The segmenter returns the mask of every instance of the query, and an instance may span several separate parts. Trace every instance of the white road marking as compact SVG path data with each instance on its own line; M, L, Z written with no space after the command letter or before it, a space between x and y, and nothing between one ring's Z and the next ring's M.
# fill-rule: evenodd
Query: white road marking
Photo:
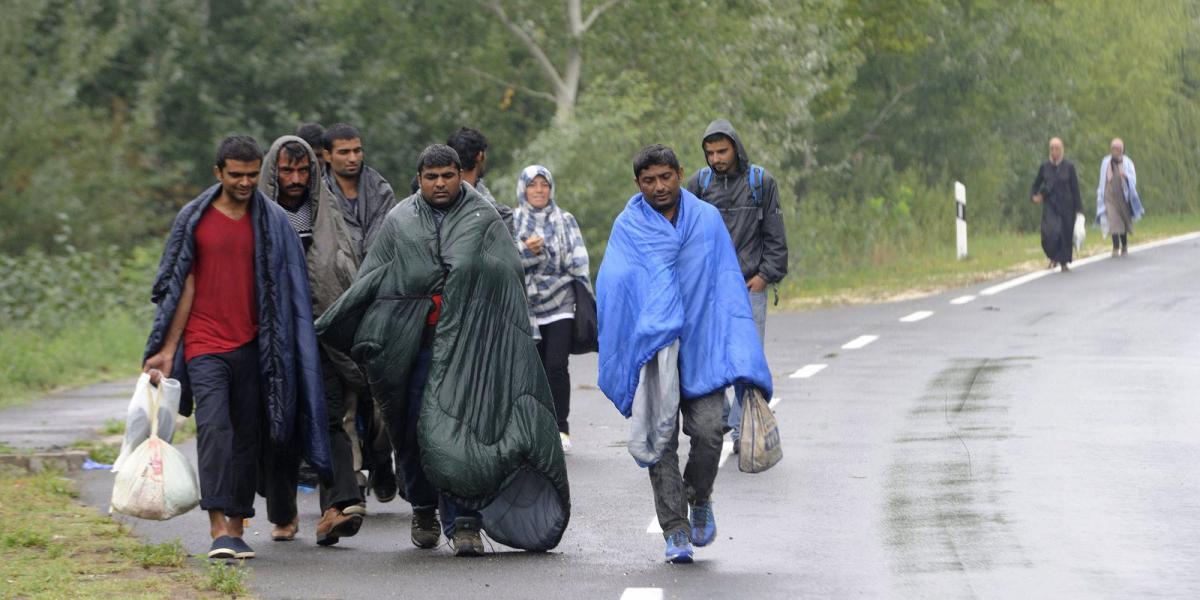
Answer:
M950 301L951 304L956 305L960 305L968 303L976 299L976 296L972 295L965 295L954 299Z
M663 600L664 596L663 589L659 588L626 588L620 598L620 600Z
M791 374L788 378L809 378L826 368L827 364L808 364Z
M733 452L733 443L730 439L723 442L719 463L719 468L723 466L729 457ZM658 527L657 519L654 522L654 526ZM661 533L661 527L658 532Z
M933 315L933 311L924 310L926 311L918 311L901 318L900 321L908 323L915 322L925 319Z
M877 340L880 337L876 335L863 335L858 337L842 346L842 349L859 349L868 345Z
M1027 274L985 289L979 293L983 296L991 296L1041 278L1056 272L1048 270L1042 270Z
M1056 268L1055 270L1042 270L1024 275L980 291L980 295L990 296L1058 272ZM1129 247L1129 252L1134 253L1183 242L1200 239L1200 231ZM1076 268L1111 258L1110 252L1102 252L1093 256L1071 262L1071 267Z
M646 530L647 533L655 533L659 534L663 533L663 532L658 521L657 516L653 516Z

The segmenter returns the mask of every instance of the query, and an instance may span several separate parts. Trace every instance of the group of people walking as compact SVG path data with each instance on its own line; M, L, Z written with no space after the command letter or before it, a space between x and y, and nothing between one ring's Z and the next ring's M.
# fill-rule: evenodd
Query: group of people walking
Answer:
M1040 167L1031 188L1030 195L1033 202L1043 206L1041 233L1043 249L1049 260L1049 268L1059 267L1065 273L1073 259L1073 247L1077 229L1083 228L1084 212L1075 166L1064 158L1064 145L1060 138L1054 137L1049 141L1049 157ZM1111 236L1113 258L1128 254L1128 236L1133 232L1133 224L1143 216L1144 210L1137 189L1137 176L1133 160L1124 155L1124 142L1118 137L1110 142L1110 153L1102 159L1096 193L1095 223L1105 236Z
M398 494L412 505L411 543L434 549L444 536L459 557L483 554L483 533L511 547L540 551L556 546L571 519L565 456L571 449L569 356L577 344L576 311L596 300L600 388L633 421L629 448L639 466L648 467L669 561L691 562L694 548L712 542L716 529L711 495L725 429L738 433L741 397L751 385L770 395L771 379L763 349L768 287L787 273L787 250L777 188L770 172L749 162L745 147L728 121L714 121L701 141L708 163L687 181L674 151L658 144L641 150L632 163L638 190L615 221L595 286L580 225L560 204L551 170L531 164L517 176L515 209L496 199L485 183L488 141L479 131L464 127L417 156L411 196L398 200L388 180L366 164L363 137L354 126L306 124L274 141L265 153L251 137L233 136L220 142L212 171L217 182L181 209L171 228L151 294L156 307L142 370L182 382L181 414L196 413L201 508L209 513L212 558L252 558L256 552L243 540L243 520L254 516L255 493L264 495L274 541L293 540L300 529L295 495L302 462L318 475L322 515L315 526L316 543L329 546L357 533L366 518L366 490L385 503ZM692 444L686 469L680 471L677 454L679 419Z

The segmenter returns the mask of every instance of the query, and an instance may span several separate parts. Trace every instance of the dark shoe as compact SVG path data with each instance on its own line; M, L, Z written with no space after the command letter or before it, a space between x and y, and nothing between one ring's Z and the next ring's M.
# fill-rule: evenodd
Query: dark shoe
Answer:
M208 559L232 559L236 557L236 546L232 537L226 535L214 539L208 553Z
M325 511L316 528L317 544L323 546L334 545L343 537L350 537L356 534L361 526L363 519L361 515L347 515L337 508L331 508Z
M484 554L485 550L480 530L480 524L477 519L467 518L457 518L455 522L455 527L451 543L455 556L463 557L480 556Z
M295 517L291 523L283 525L275 525L271 535L273 541L293 541L298 532L298 517Z
M369 485L376 500L382 503L386 503L394 500L398 492L398 486L395 474L391 468L390 460L386 465L376 465L380 468L371 471L369 478Z
M412 516L411 533L411 541L417 547L423 549L431 549L437 546L440 539L440 525L435 509L415 509Z
M665 555L667 560L672 563L679 564L689 564L693 562L693 549L686 530L677 530L667 537Z
M713 513L712 502L710 500L695 503L690 508L691 539L695 546L702 547L706 546L714 540L716 532L715 518Z
M234 554L234 558L239 559L250 559L255 558L256 555L253 549L240 537L232 538Z

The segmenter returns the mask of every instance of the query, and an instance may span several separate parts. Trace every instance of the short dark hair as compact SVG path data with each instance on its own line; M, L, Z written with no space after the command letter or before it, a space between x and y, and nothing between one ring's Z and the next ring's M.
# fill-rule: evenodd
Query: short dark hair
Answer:
M711 143L722 140L727 140L733 143L733 139L728 134L717 132L704 137L702 144L706 144Z
M219 169L224 169L227 160L236 160L250 162L263 159L263 152L253 137L241 135L234 135L226 138L219 144L215 160L215 166Z
M421 173L425 167L443 167L452 165L461 170L462 166L461 160L457 152L449 146L440 144L436 144L426 147L420 154L417 163L417 174Z
M642 149L635 157L633 163L635 178L639 177L641 172L651 166L660 165L665 165L676 171L680 171L681 167L676 155L671 148L661 144L652 144Z
M303 139L315 151L324 147L324 139L325 129L320 123L302 123L296 128L295 135Z
M322 138L322 147L326 150L332 151L333 147L333 142L339 140L345 140L362 139L360 133L354 126L344 123L337 123L326 129Z
M470 171L476 167L476 158L480 152L485 152L488 147L488 139L478 130L466 127L462 127L449 137L446 143L458 153L461 163L461 168Z
M286 155L288 160L288 164L292 164L310 156L308 152L300 142L293 140L283 144L281 148L281 153Z

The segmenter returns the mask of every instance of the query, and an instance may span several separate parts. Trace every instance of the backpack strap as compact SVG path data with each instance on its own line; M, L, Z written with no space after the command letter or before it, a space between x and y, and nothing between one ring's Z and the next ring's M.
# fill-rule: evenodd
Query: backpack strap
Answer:
M760 207L762 202L762 190L764 171L763 167L752 164L749 171L749 184L752 202L752 206Z
M701 192L702 197L711 183L713 175L713 171L711 167L703 167L699 173L699 180Z

